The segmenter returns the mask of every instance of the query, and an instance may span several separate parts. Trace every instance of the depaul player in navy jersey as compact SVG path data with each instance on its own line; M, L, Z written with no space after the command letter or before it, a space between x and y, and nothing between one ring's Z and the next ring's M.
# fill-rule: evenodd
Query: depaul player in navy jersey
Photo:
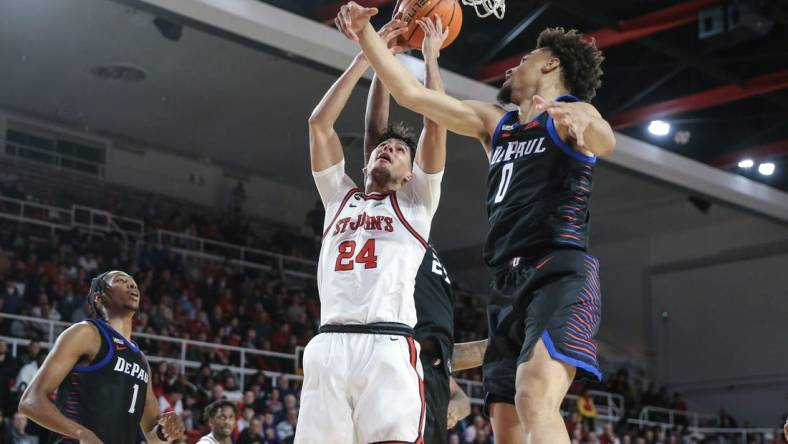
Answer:
M612 128L589 102L601 84L601 52L574 30L547 29L540 34L536 47L508 72L499 98L503 105L514 104L518 110L507 113L502 106L476 101L460 101L422 86L389 52L368 21L378 11L351 2L342 7L337 19L341 31L360 45L371 65L398 103L455 132L480 139L489 160L487 211L491 226L482 254L494 277L492 298L488 307L489 343L484 361L484 380L488 406L497 443L570 443L558 408L575 376L602 378L597 366L595 336L600 320L600 297L597 260L588 254L589 202L596 158L611 153L616 143Z
M73 325L60 335L41 368L23 395L18 410L53 433L51 443L118 444L132 444L137 442L138 433L141 429L149 443L158 443L181 438L183 434L182 420L173 413L160 414L159 406L153 393L148 362L136 344L130 339L133 315L139 310L140 292L134 279L123 271L108 271L93 279L88 298L95 315L93 319ZM49 401L49 395L57 389L56 403Z

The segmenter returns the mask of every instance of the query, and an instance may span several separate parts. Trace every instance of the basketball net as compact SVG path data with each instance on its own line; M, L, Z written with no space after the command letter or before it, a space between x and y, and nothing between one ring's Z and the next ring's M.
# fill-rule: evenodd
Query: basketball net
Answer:
M463 5L473 6L477 14L481 19L494 14L499 19L503 19L505 12L505 0L462 0Z

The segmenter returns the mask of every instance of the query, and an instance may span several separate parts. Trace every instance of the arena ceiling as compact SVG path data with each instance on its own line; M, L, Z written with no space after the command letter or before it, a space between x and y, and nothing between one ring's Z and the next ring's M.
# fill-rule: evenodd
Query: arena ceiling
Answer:
M0 108L82 129L196 157L242 171L259 174L302 189L314 189L308 167L307 115L337 75L336 68L269 46L200 27L174 26L170 16L159 22L149 8L138 10L134 1L74 0L67 2L28 0L0 2ZM755 217L734 207L719 204L713 199L603 161L598 167L594 203L594 242L610 242L723 223L728 220ZM487 165L477 142L452 136L442 203L432 232L437 245L457 252L457 261L479 262L480 243L488 229L483 207ZM709 160L738 148L733 144L762 133L752 144L765 143L775 137L786 137L784 122L770 115L779 106L763 97L754 98L680 117L704 120L695 124L690 143L679 148L666 141L664 149L699 158L706 152ZM598 106L607 111L622 100L623 90L636 91L636 82L626 87L627 78L665 75L663 71L640 69L640 62L663 66L672 63L670 57L654 55L631 41L628 55L608 52L608 86L601 91ZM470 76L472 72L463 69L463 56L495 44L488 39L504 33L529 11L514 1L504 22L475 20L466 10L467 27L457 44L445 53L446 66ZM360 136L367 84L355 94L337 127L344 138L350 169L360 174ZM550 24L591 27L555 4L544 17L530 26L518 40L502 50L500 58L514 54L533 40L534 31ZM144 79L128 82L107 80L96 73L113 64L144 72ZM681 78L686 74L696 79L697 89L715 84L690 65L668 83L690 88ZM747 132L731 122L734 115L720 111L729 107L765 116L762 120L746 118ZM607 12L620 18L643 13L658 2L633 2L640 7L614 8ZM419 124L419 117L396 108L391 118ZM667 98L659 90L631 106L637 107ZM623 132L646 139L637 125ZM758 76L775 66L737 74ZM291 1L294 8L307 2ZM773 60L785 62L784 53Z
M788 17L788 0L651 0L582 2L575 0L509 0L503 20L491 17L479 19L470 7L465 7L462 32L456 42L442 53L441 64L452 71L498 86L506 69L518 63L521 56L532 49L541 30L554 26L577 29L595 38L605 54L603 86L593 102L619 131L687 157L741 174L783 190L788 190ZM319 21L330 19L344 0L263 0L269 3ZM381 8L379 23L392 14L396 0L360 0L359 3ZM659 119L671 123L670 133L664 136L655 136L648 131L649 121ZM756 173L760 162L775 162L777 170L771 177ZM742 169L736 165L745 157L755 160L754 168Z

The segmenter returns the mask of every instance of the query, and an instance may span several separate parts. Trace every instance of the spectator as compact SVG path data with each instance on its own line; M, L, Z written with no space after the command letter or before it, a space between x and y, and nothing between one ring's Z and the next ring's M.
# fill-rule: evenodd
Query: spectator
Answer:
M588 431L594 432L595 428L595 420L597 416L597 411L592 397L587 389L583 391L581 396L577 399L576 406L581 418L582 423L586 425Z
M28 423L28 419L20 413L16 413L13 417L13 425L6 437L6 442L10 444L39 444L39 437L31 435L27 433Z
M258 415L253 417L249 425L239 436L237 444L262 444L265 440L265 435L262 426L262 418Z
M298 410L294 408L287 409L286 419L278 423L276 427L276 435L280 441L284 441L294 436L297 424Z
M622 444L620 439L613 429L613 425L610 423L606 423L604 426L604 431L599 437L599 442L602 444Z
M254 418L255 414L255 410L253 405L248 405L243 407L242 415L238 417L237 421L236 428L239 432L243 432L246 428L250 426L252 418Z
M43 353L39 353L37 358L21 367L17 375L14 390L19 393L24 390L20 387L27 387L37 372L44 360L45 356Z
M18 365L15 358L11 356L8 345L4 340L0 339L0 416L12 413L11 408L12 404L11 397L11 383L18 371Z
M20 364L24 365L37 360L37 357L41 354L41 350L40 341L34 340L29 343L25 353L20 357Z

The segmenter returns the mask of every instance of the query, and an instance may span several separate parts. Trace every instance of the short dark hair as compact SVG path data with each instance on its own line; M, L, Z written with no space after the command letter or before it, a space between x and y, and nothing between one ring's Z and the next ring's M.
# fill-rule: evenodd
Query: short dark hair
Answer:
M390 124L385 130L377 139L374 146L376 147L387 140L392 139L396 139L401 141L407 145L410 150L411 160L415 159L417 144L413 136L413 132L410 127L401 122L399 123Z
M546 48L561 61L561 76L562 80L572 94L582 101L589 102L595 95L597 90L601 85L601 78L603 74L601 67L604 57L593 40L589 41L575 29L565 30L561 27L548 28L541 32L537 41L537 48Z
M234 414L237 415L237 409L235 405L231 401L224 399L219 400L215 401L205 407L203 414L205 419L209 420L215 416L219 411L226 407L231 408Z

